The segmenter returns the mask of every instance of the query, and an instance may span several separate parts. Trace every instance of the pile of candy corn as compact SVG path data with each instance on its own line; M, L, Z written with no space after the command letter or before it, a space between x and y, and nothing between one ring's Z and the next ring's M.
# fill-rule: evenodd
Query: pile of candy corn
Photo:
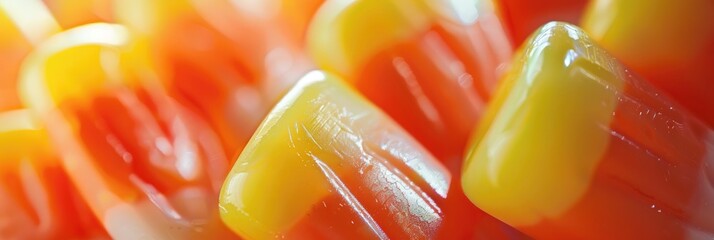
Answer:
M542 239L714 239L714 0L125 0L0 0L0 239Z

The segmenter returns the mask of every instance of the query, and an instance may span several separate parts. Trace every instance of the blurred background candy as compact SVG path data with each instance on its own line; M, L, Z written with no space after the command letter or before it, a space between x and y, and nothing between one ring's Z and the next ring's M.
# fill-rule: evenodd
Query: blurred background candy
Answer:
M0 163L0 213L0 236L4 239L108 239L106 233L79 195L69 179L51 145L46 131L35 123L29 111L25 110L14 110L0 113L0 155L2 159Z
M592 0L583 21L583 28L590 33L597 42L635 72L670 96L708 124L714 127L714 95L710 93L714 86L714 34L714 1L704 0L673 1L669 0L640 1L617 0Z
M498 13L510 35L512 41L516 46L520 46L532 33L545 24L552 21L560 21L575 24L579 23L587 4L591 0L542 0L538 1L526 0L493 0Z
M86 24L98 22L110 22L114 20L114 4L115 0L42 0L49 9L56 20L62 28L70 28Z
M0 1L0 58L2 62L0 65L0 111L12 109L17 109L22 107L17 93L17 76L22 60L31 50L34 45L37 44L52 34L60 31L60 27L49 12L47 8L38 0L16 1L8 0Z
M185 105L204 115L220 135L229 155L238 154L269 109L301 74L309 70L310 62L302 53L301 41L298 36L290 36L285 27L289 20L280 21L275 15L263 15L255 11L278 11L273 5L258 1L244 1L240 4L225 0L189 1L128 0L117 3L118 20L137 32L145 41L145 47L155 56L159 75L169 94L175 97ZM289 9L293 12L300 9Z
M142 67L133 68L141 55L132 50L132 37L127 29L119 25L96 23L74 28L55 35L35 48L25 61L21 74L21 88L24 102L45 125L61 159L62 165L92 211L112 238L126 239L161 238L183 239L232 237L219 219L216 204L218 190L227 171L227 161L217 135L196 114L181 106L150 81L140 81Z

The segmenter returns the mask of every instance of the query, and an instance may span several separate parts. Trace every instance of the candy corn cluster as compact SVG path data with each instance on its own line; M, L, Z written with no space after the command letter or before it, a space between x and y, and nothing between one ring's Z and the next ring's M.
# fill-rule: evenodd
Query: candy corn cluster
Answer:
M697 0L149 0L0 0L0 239L564 239L713 239L714 233L714 0Z

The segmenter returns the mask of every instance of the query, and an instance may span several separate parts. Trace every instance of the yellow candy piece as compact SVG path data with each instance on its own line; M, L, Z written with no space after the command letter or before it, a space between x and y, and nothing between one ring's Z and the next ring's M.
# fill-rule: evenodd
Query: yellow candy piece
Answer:
M25 59L20 74L20 91L22 100L29 108L38 113L44 113L60 102L69 99L83 99L94 96L92 94L114 86L135 84L137 80L151 75L151 61L147 53L133 43L129 31L121 25L102 23L93 23L68 30L54 36L38 47Z
M264 239L282 236L290 238L290 233L298 222L309 216L315 208L322 207L327 195L338 196L346 202L342 207L361 214L352 223L369 225L373 230L361 230L353 225L354 231L374 237L383 237L389 233L405 234L419 238L432 235L441 221L440 210L434 205L431 193L444 198L449 188L450 177L445 169L390 119L340 80L322 72L315 71L307 74L276 106L261 125L238 159L222 188L220 199L221 218L230 228L249 239ZM376 205L385 208L380 210L381 218L373 219L368 209ZM381 229L387 216L391 216L389 222L399 224L388 229ZM324 209L336 209L339 207L326 205Z
M405 40L423 31L427 30L431 22L428 8L422 1L400 0L331 0L325 2L313 18L308 34L308 46L319 66L330 66L326 69L340 73L352 73L354 66L359 66L371 56L383 49L401 40Z
M516 59L515 64L506 77L478 131L474 136L472 147L466 159L462 181L467 196L481 209L512 225L527 226L562 214L575 204L587 190L596 168L608 144L609 135L601 128L610 124L623 83L620 79L624 71L613 59L597 46L577 27L563 23L552 22L538 30Z

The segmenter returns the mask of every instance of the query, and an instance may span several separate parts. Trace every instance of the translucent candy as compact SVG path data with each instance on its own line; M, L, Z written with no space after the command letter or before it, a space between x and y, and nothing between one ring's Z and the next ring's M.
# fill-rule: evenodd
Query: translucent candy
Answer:
M446 169L402 129L383 113L334 76L316 71L305 76L270 113L238 159L223 187L220 200L221 217L233 230L250 239L278 238L299 239L331 239L349 237L353 239L434 239L442 228L444 203L449 193L451 177ZM503 229L491 229L494 238L505 235Z
M156 239L229 238L234 237L219 220L216 203L218 190L227 171L227 161L219 140L205 122L170 98L158 87L140 79L146 66L136 66L144 55L133 51L132 38L123 26L97 23L75 28L53 36L34 50L23 65L21 85L24 102L44 123L61 158L61 163L84 200L113 239Z
M474 137L474 145L467 159L462 180L467 195L478 207L535 238L550 239L700 239L714 236L712 173L714 157L714 131L671 99L635 75L593 42L581 29L567 24L554 22L541 27L526 45L507 76L479 130Z

